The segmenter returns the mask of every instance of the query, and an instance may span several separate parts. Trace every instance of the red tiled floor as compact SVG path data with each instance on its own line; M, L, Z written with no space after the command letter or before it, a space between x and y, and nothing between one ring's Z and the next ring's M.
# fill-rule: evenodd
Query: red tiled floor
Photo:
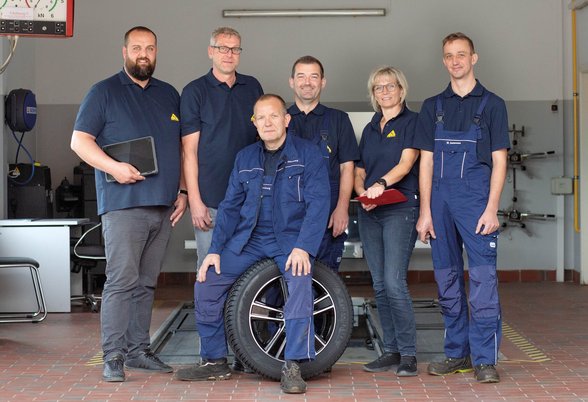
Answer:
M196 401L275 401L279 400L334 401L389 401L394 400L417 401L467 401L472 400L503 401L588 401L588 289L575 284L540 283L502 283L500 288L504 322L508 325L501 350L507 359L498 365L502 380L499 384L478 384L470 374L459 374L446 377L436 377L425 374L426 364L418 365L421 373L418 377L398 378L392 373L368 373L363 371L360 364L337 364L329 374L310 381L306 396L281 394L278 383L253 375L236 375L230 381L189 383L172 380L171 375L127 372L127 381L123 383L106 383L101 381L101 365L91 363L93 357L100 354L99 315L89 312L76 312L69 314L51 314L41 324L0 324L0 401L46 401L69 400L102 401L108 400L169 401L187 400ZM178 303L174 300L188 300L192 293L191 285L159 288L153 323L154 332ZM414 298L431 298L435 296L435 287L432 283L410 286ZM371 296L371 287L354 288L353 295ZM538 352L548 358L538 362L532 355Z

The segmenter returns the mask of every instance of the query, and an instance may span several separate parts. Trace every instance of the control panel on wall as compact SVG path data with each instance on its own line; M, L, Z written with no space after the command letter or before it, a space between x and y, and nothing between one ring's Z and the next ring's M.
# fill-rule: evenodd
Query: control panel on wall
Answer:
M0 35L10 35L44 37L69 37L73 36L73 28L74 0L0 0Z

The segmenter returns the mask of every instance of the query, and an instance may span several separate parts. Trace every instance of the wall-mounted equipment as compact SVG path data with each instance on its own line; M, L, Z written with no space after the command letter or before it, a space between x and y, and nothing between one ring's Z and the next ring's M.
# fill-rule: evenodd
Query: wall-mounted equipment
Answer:
M532 232L528 228L525 222L526 220L545 221L552 221L556 219L556 216L553 214L543 214L524 212L514 209L514 203L513 205L513 209L509 210L499 210L498 213L499 216L506 218L501 225L502 229L500 230L502 231L509 227L513 226L517 227L526 233L530 237L532 237Z
M515 169L519 169L527 174L530 178L532 177L526 166L525 162L530 159L541 159L555 155L555 151L534 152L532 153L521 151L519 145L520 137L525 137L525 128L523 125L521 129L517 129L515 124L513 124L512 129L508 130L513 134L512 147L508 154L508 163L511 168Z
M526 234L531 238L532 234L525 222L526 220L545 221L551 221L556 220L555 214L549 214L526 212L519 210L517 206L518 199L517 194L516 175L516 171L519 170L526 172L530 177L523 162L528 158L534 159L537 158L543 158L555 154L555 151L550 151L539 153L524 154L519 151L519 136L524 138L525 132L525 126L518 130L513 123L512 129L508 131L513 134L512 147L508 155L508 163L512 171L510 178L512 185L512 206L508 209L498 210L497 215L503 218L500 230L502 232L512 227L520 228Z
M37 105L35 95L31 90L21 88L13 90L6 96L5 105L5 116L6 124L15 132L27 132L33 129L35 125L37 117Z
M0 0L0 35L47 37L73 37L74 4L74 0Z

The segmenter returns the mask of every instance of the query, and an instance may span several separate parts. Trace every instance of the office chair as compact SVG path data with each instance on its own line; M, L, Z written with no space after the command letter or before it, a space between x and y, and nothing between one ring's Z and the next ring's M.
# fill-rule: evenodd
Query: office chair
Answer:
M104 244L101 244L101 237L98 236L99 242L89 243L89 237L97 237L95 236L90 236L93 232L101 227L101 222L90 222L82 225L83 228L88 227L77 240L72 248L71 257L72 265L71 272L76 273L82 272L82 295L75 295L71 297L71 301L81 301L91 306L93 312L99 312L99 303L102 297L93 293L92 278L92 270L97 266L100 261L106 261Z

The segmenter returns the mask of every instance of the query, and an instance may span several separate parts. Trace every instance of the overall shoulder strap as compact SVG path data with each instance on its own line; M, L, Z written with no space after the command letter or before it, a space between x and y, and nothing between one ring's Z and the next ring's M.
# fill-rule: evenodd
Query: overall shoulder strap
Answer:
M481 116L484 109L491 94L488 90L485 95L483 97L477 110L473 120L476 125L479 126L480 124Z
M442 108L442 95L438 95L436 99L436 105L435 109L436 113L436 124L440 124L443 125L443 122L444 112Z

